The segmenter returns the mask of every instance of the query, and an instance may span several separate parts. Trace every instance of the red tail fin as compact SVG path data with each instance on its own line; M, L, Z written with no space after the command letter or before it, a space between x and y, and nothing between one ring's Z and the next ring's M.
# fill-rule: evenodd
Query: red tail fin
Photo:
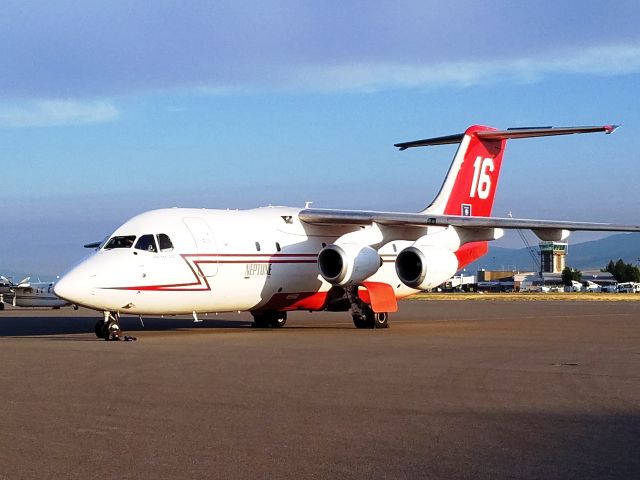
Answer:
M463 135L460 145L440 192L432 204L424 212L468 216L490 216L497 186L506 142L506 138L479 138L475 132L498 131L494 128L474 125L468 128Z
M529 127L500 130L489 127L475 125L470 127L464 133L394 144L401 150L416 147L461 143L440 192L432 204L420 213L426 213L471 216L490 216L507 139L511 138L515 139L550 136L602 132L609 134L616 130L616 125L572 127Z

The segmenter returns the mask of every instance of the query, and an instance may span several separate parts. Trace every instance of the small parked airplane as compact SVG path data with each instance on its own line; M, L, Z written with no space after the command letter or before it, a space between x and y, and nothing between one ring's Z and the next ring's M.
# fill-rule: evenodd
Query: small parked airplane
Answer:
M39 307L58 308L69 305L70 303L56 296L53 291L55 282L30 282L30 276L17 283L13 282L4 276L0 276L0 310L4 310L4 302L15 307Z
M356 328L382 328L387 326L388 313L397 311L397 299L437 286L448 279L464 266L487 253L489 241L501 238L504 229L530 229L542 240L564 240L573 230L640 232L640 226L490 217L507 139L599 132L612 133L617 126L520 128L504 130L475 125L460 134L396 144L399 149L446 144L460 144L440 192L429 206L419 213L315 209L309 208L269 207L240 211L177 208L148 211L127 221L102 243L89 245L97 248L95 253L64 275L55 286L55 293L70 302L104 312L95 327L97 337L108 339L118 335L120 314L192 314L197 322L199 312L251 311L256 326L280 327L285 324L288 310L350 311Z

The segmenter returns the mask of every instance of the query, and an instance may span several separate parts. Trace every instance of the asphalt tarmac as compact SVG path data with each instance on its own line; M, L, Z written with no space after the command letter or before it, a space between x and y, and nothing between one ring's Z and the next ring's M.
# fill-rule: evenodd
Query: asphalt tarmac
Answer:
M97 314L84 310L6 310L0 313L0 479L55 478L196 478L369 479L373 478L538 479L640 479L640 303L542 302L404 301L387 330L355 330L346 314L292 313L286 327L276 330L250 328L249 315L210 315L198 325L186 318L146 319L144 330L136 317L123 319L125 333L138 337L136 342L104 342L92 333Z

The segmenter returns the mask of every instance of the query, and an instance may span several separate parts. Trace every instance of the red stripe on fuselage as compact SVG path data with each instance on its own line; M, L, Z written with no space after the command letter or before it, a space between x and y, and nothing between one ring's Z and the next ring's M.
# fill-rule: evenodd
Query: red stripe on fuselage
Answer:
M214 263L229 264L244 264L253 263L266 264L270 263L279 264L311 264L316 262L317 254L255 254L182 254L180 255L188 266L195 278L195 282L154 285L144 285L121 287L103 287L104 289L123 290L152 291L171 291L175 292L194 291L212 291L206 276L200 267L201 264L210 264ZM220 258L238 258L246 256L247 260L217 260ZM193 257L206 257L206 260L201 260L193 259ZM308 257L305 259L296 260L295 257ZM192 263L197 268L197 272L193 269ZM257 259L251 257L253 257L260 257ZM192 259L191 262L187 259Z

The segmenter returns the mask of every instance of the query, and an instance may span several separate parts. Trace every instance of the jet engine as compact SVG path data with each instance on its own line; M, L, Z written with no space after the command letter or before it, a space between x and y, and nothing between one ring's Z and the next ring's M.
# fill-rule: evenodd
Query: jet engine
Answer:
M349 243L347 244L332 244L323 248L318 255L318 264L321 275L328 282L336 286L355 285L360 284L366 279L376 273L382 264L381 258L376 250L369 246Z
M397 275L402 282L409 287L421 290L425 290L439 285L453 276L458 268L458 262L454 253L447 249L442 247L426 245L417 246L415 245L402 250L398 255L395 264Z

